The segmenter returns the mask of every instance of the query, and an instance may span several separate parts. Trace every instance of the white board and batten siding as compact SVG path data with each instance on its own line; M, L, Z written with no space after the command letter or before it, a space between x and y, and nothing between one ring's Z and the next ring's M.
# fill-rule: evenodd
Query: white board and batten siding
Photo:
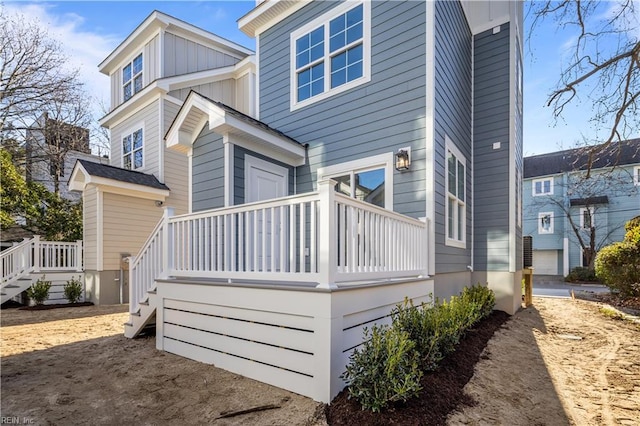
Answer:
M164 41L164 73L163 77L168 77L234 65L242 59L225 52L212 48L166 31Z
M390 310L407 297L412 298L415 303L430 302L434 282L426 280L360 287L346 288L330 292L309 287L301 288L217 284L210 282L200 284L177 280L158 282L158 296L156 341L159 349L209 364L310 397L318 401L329 402L345 385L339 377L343 372L353 349L362 343L363 329L377 323L390 323Z

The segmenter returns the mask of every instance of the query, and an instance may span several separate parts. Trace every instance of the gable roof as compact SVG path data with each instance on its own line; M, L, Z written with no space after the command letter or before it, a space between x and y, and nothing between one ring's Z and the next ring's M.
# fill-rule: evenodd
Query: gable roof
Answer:
M101 164L84 160L78 160L78 162L89 175L113 180L121 182L144 186L151 188L163 190L170 190L167 186L159 181L156 177L152 175L104 164Z
M241 59L254 53L252 50L174 17L155 9L150 15L131 32L98 66L100 72L107 75L123 60L127 57L140 49L144 41L158 32L162 29L171 29L187 37L215 47L226 52L231 55Z
M208 129L227 138L229 142L244 148L281 161L292 166L299 166L305 164L306 158L306 145L299 142L280 131L223 103L213 100L191 89L165 136L166 146L171 149L184 153L188 153L204 126L208 123Z
M524 159L524 171L523 176L525 179L539 176L543 176L587 169L590 152L598 147L582 147L573 149L526 157ZM632 164L640 163L640 138L611 143L609 146L594 154L593 161L591 168L595 169ZM602 148L605 144L598 146Z

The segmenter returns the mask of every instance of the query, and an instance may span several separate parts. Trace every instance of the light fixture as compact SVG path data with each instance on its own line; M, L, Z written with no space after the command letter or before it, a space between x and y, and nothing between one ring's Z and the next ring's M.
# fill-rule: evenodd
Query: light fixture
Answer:
M396 170L401 171L409 170L410 166L410 148L399 149L395 156L395 166Z

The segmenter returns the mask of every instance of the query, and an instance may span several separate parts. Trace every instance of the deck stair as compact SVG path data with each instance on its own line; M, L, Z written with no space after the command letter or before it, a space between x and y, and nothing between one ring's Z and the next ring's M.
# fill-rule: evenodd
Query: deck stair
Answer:
M57 242L41 241L37 235L30 239L27 239L0 253L0 266L2 273L0 284L1 304L17 296L30 287L33 283L44 275L49 274L68 272L82 272L82 241L70 242Z

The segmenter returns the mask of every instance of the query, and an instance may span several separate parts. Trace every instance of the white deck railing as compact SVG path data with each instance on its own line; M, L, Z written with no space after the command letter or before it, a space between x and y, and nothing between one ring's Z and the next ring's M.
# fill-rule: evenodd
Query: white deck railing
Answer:
M0 264L2 268L2 284L14 281L32 272L36 273L50 271L82 271L82 241L70 242L59 242L41 241L39 236L35 235L32 239L26 239L22 242L0 253Z
M265 201L171 217L169 209L141 251L132 261L130 267L130 298L132 312L137 312L139 305L156 278L168 276L238 280L261 280L314 283L319 287L329 288L365 280L427 276L428 254L427 223L334 192L335 181L319 182L319 191Z

